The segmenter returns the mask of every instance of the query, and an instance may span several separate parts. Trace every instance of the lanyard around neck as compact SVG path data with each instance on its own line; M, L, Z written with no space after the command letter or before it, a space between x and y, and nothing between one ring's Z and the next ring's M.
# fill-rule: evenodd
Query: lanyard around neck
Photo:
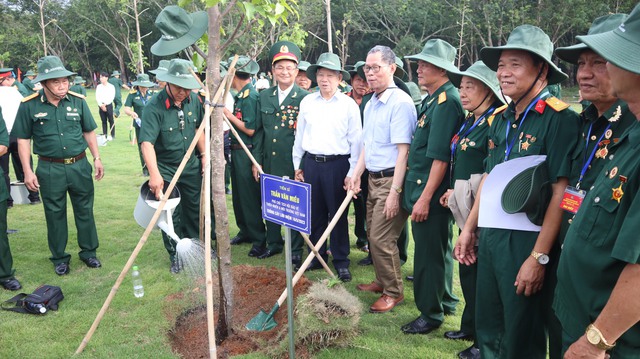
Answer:
M504 161L507 161L512 150L516 140L518 136L514 136L513 140L509 142L509 134L511 126L507 123L505 134L506 147ZM517 127L516 134L518 133L526 117L535 104L537 104L541 98L547 95L549 93L546 91L541 94L532 101L528 106L522 116Z

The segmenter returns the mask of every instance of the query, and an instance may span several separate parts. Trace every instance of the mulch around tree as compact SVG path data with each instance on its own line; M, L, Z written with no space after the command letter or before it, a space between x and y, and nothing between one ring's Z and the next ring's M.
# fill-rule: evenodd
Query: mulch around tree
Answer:
M222 344L217 346L218 358L223 358L263 350L270 347L277 346L287 335L287 305L286 301L276 313L274 318L278 324L277 328L264 332L249 331L244 327L249 321L262 310L268 313L272 308L286 287L286 281L285 272L274 267L269 268L244 265L232 267L234 283L234 327L231 334ZM168 334L174 352L178 354L183 358L209 358L209 349L207 323L206 304L184 311L177 319L174 327ZM307 292L312 283L303 276L294 289L294 298ZM217 276L214 275L214 310L216 321L218 311ZM308 357L305 348L296 348L296 357Z

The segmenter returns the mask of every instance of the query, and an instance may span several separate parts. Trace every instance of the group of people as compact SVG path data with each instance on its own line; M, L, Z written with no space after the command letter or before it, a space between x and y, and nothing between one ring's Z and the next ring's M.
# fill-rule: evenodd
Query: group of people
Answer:
M358 246L368 248L376 280L355 287L380 296L368 307L371 313L385 313L404 302L404 281L399 267L406 261L407 221L415 244L413 286L418 318L400 327L405 334L428 334L441 327L446 315L455 313L459 300L453 293L453 259L460 261L460 281L465 302L460 329L443 333L447 339L473 341L471 346L457 354L464 358L582 358L635 358L640 350L640 242L636 241L639 208L640 158L636 153L640 134L640 9L638 5L630 15L614 14L597 18L586 36L577 36L577 45L555 49L556 57L577 66L577 79L583 99L591 103L579 114L549 92L568 77L551 61L555 50L548 36L538 27L523 24L512 31L505 45L482 48L479 60L462 72L454 65L457 49L442 39L430 39L419 54L404 57L417 66L418 85L402 82L403 62L388 46L374 46L364 59L345 71L337 55L322 53L314 64L303 62L300 49L288 40L273 44L268 58L276 85L258 92L252 82L260 66L248 56L240 56L231 85L235 94L222 111L239 137L231 137L229 152L233 208L239 232L231 240L231 244L252 243L248 256L267 258L283 252L281 226L261 219L259 175L263 172L312 184L311 241L315 246L333 217L340 216L320 254L326 263L330 257L341 281L351 281L348 215L337 211L347 195L356 194L359 211ZM97 181L104 175L94 132L96 125L82 96L68 91L72 73L53 55L39 60L37 78L43 89L23 99L10 132L17 140L26 187L42 194L55 273L68 274L70 256L66 252L66 192L74 205L81 259L90 267L100 267L95 252L98 242L93 215L93 182L85 151L88 146L93 158ZM204 115L204 99L190 60L163 60L153 72L162 86L156 93L147 74L139 74L125 103L125 113L134 119L143 165L149 176L149 188L159 198L183 161ZM180 238L198 238L205 139L200 137L177 182L182 200L173 215L174 230ZM171 56L189 47L207 31L206 12L188 13L176 6L167 6L155 21L163 36L150 48L156 56ZM7 190L0 185L0 284L11 291L21 288L14 274L6 233ZM173 238L162 234L173 274L181 270ZM301 233L293 233L292 262L298 269L305 247ZM0 154L9 148L9 132L0 120ZM30 170L31 142L39 160L36 173ZM316 257L308 269L320 269L323 265ZM344 81L351 81L350 93L343 93ZM422 99L419 87L428 94Z

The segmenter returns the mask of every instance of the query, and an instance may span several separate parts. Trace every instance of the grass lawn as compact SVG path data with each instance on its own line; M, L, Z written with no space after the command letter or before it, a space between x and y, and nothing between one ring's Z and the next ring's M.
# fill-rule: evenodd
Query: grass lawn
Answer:
M140 185L146 180L142 176L136 147L129 143L130 118L123 115L116 123L117 138L100 150L105 170L104 180L95 183L95 214L100 242L98 256L104 267L90 270L77 257L78 248L71 210L69 205L69 242L66 250L72 255L70 275L59 277L54 273L47 244L45 219L42 205L16 205L8 213L8 226L20 232L9 236L17 275L27 293L43 283L62 287L65 297L58 311L39 316L0 311L0 358L63 358L72 356L98 313L117 277L143 233L143 229L136 224L132 216ZM100 358L174 358L166 333L173 325L176 317L185 309L204 303L204 292L194 292L193 282L183 276L170 274L168 256L163 246L159 232L154 232L136 260L141 271L145 289L145 297L138 299L133 296L130 275L124 280L110 307L81 357ZM316 358L453 358L457 352L466 348L470 343L445 340L442 335L446 330L458 330L463 304L456 268L454 280L456 293L461 299L457 315L448 316L440 329L427 336L402 334L399 327L417 317L411 284L405 288L405 303L387 314L364 314L360 323L359 335L349 348L323 350ZM373 280L373 268L355 265L366 255L353 247L351 257L354 280L345 287L357 296L367 308L376 299L377 295L355 291L355 285ZM233 246L233 259L236 264L273 266L284 269L284 254L262 260L247 257L249 246ZM413 245L412 241L409 248L410 258L403 268L403 276L413 273ZM93 90L88 92L88 102L98 123L99 119ZM325 278L326 274L319 271L307 274L313 280ZM15 293L0 290L0 300L10 299ZM231 236L238 232L230 212ZM253 354L243 358L261 358L265 356ZM231 210L231 197L227 196L227 204ZM181 292L189 294L180 299Z

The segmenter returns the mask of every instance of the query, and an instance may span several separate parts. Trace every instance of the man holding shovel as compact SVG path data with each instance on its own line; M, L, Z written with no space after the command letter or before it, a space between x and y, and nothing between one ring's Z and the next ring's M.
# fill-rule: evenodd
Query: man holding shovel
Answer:
M157 79L167 82L167 86L149 101L143 112L139 141L145 163L150 175L149 186L158 199L160 199L165 181L171 181L186 153L202 120L204 113L201 102L197 99L197 94L190 90L200 88L199 82L191 75L192 62L186 60L176 59L170 61L168 72L159 74ZM201 170L204 166L204 135L197 143L198 154L192 153L176 184L181 194L181 200L173 215L173 222L176 235L181 238L199 238L200 197L202 176ZM182 269L176 257L176 247L172 239L163 232L164 245L170 256L172 273L177 273Z

